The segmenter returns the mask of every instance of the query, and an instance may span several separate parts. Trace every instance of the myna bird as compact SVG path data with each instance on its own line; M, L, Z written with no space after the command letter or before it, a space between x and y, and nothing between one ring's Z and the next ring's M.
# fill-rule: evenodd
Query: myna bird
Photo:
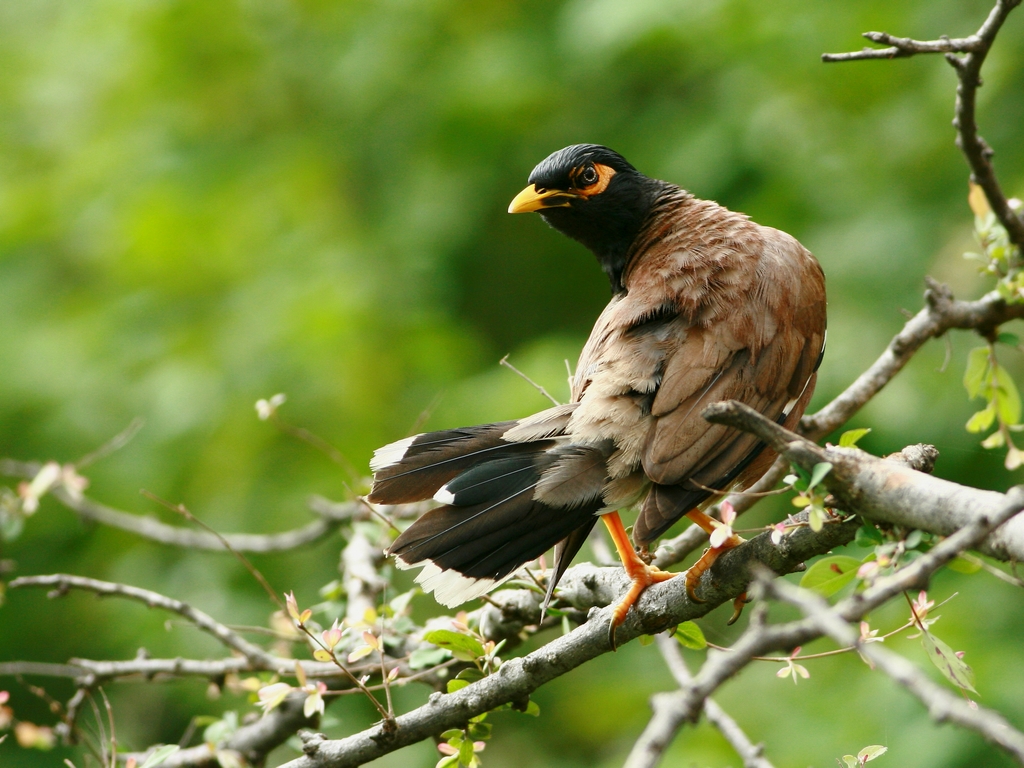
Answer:
M708 404L734 398L789 428L795 427L811 396L825 343L826 301L823 272L812 254L791 236L695 196L675 185L644 176L618 154L602 146L581 143L555 152L534 168L527 187L510 203L510 213L537 212L552 227L592 250L611 283L612 299L598 318L576 366L569 402L523 419L416 435L377 450L371 463L374 479L369 501L394 505L433 497L443 505L424 514L398 537L390 549L400 568L422 568L416 581L449 608L484 594L552 547L556 550L545 603L600 516L607 527L633 586L612 614L611 634L646 587L675 575L648 566L635 551L616 510L640 504L631 538L643 551L684 515L710 533L718 524L699 510L717 494L748 487L766 471L776 456L751 435L705 421L700 414ZM735 534L708 551L686 576L691 597L699 577L719 553L744 541Z

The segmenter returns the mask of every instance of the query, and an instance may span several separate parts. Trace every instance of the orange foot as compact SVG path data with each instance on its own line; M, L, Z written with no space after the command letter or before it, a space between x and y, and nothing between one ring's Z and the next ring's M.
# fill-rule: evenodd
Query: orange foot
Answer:
M686 515L711 536L711 545L685 574L687 595L695 602L704 602L696 594L696 590L703 575L723 553L744 543L745 539L728 531L722 530L726 527L696 509ZM739 616L746 601L745 593L734 600L734 613L728 624L734 623Z
M612 538L627 575L632 581L632 586L613 611L609 632L609 642L614 651L616 647L615 634L616 629L624 620L629 610L633 606L645 589L653 584L663 582L679 574L664 571L643 562L637 554L631 543L617 511L601 516Z
M734 610L732 615L727 622L727 625L731 625L738 620L746 603L750 602L746 592L742 592L733 602Z

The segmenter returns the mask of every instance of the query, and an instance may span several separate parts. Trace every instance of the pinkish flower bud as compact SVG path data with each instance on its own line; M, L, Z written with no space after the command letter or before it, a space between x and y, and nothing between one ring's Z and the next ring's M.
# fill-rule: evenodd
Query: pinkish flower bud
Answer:
M286 606L288 613L295 621L299 621L300 615L295 597L293 592L290 592L285 595L286 601Z
M322 638L324 645L329 649L333 649L341 641L343 634L343 630L339 628L337 621L336 619L331 628L322 632Z

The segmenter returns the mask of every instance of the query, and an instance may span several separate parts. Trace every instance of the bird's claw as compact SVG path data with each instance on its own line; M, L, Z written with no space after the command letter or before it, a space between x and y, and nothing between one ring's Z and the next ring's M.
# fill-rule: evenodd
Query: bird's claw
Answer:
M746 592L742 592L733 602L734 610L732 615L727 622L727 625L732 625L738 620L746 603L750 602Z
M630 589L620 601L613 611L609 628L609 642L612 650L616 650L615 632L617 628L624 620L629 610L635 603L646 588L654 584L665 581L679 575L675 573L664 571L656 567L647 565L638 559L634 562L625 563L627 574L632 581Z
M716 547L709 547L702 555L685 573L687 594L691 601L698 603L706 602L696 596L696 590L704 573L711 568L718 558L728 550L736 547L745 542L743 538L735 534ZM740 614L737 610L734 619Z

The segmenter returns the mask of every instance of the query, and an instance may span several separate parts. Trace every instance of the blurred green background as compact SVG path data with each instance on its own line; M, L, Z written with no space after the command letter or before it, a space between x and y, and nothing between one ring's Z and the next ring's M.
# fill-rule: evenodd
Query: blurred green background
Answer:
M931 274L970 299L989 287L960 255L973 247L964 162L952 144L953 71L939 58L823 65L820 53L861 48L860 32L874 28L922 38L973 33L991 7L986 0L755 2L751 0L233 0L16 0L0 10L0 457L73 462L141 416L147 425L128 447L90 468L91 496L131 512L164 515L139 489L185 504L219 531L269 532L304 525L309 493L345 499L351 479L321 455L255 419L255 400L285 391L284 419L320 433L363 473L372 450L423 425L436 428L523 416L546 405L534 389L496 363L503 355L565 400L565 359L574 360L609 292L590 254L533 218L504 213L535 163L563 145L585 141L609 144L642 169L795 235L818 255L829 280L829 344L814 403L826 403L871 362L921 301L924 275ZM824 766L871 743L891 747L877 765L973 766L1010 764L973 735L931 724L921 706L849 656L807 663L813 676L796 687L755 663L717 696L778 766ZM541 718L494 715L495 735L483 756L488 766L619 766L649 716L648 695L672 686L655 648L633 644L541 690ZM121 532L88 525L49 499L1 554L25 574L61 571L132 583L188 601L226 622L263 624L273 607L233 557L160 548ZM874 428L860 445L879 454L924 441L940 447L939 476L1000 490L1020 480L962 429L972 410L959 379L972 338L955 333L949 347L934 341L851 424ZM221 655L214 642L139 606L76 595L52 603L33 591L10 593L0 612L0 659L131 658L141 645L155 656ZM990 576L943 573L932 584L938 599L959 591L934 630L975 666L982 702L1024 723L1021 594ZM1024 193L1024 10L1010 19L985 68L979 119L1008 193ZM109 685L122 746L178 741L190 718L248 706L233 696L208 701L203 682ZM254 560L275 587L313 603L318 587L335 577L340 539L334 537L305 551ZM704 725L682 731L665 765L726 767L739 762L717 734ZM354 732L374 720L370 707L352 697L331 706L333 736ZM52 766L79 753L22 751L9 740L0 747L4 767ZM0 681L24 719L53 722L44 704L10 678ZM379 761L381 766L432 766L439 754L425 743ZM717 613L703 622L710 640L721 643L736 635ZM874 627L895 628L907 609L897 606L872 618ZM924 664L918 643L900 639L890 643ZM398 703L410 709L428 693L408 688ZM70 694L67 684L38 680L58 699ZM758 522L784 513L784 500L757 515ZM1008 351L1004 363L1021 379L1020 357Z

